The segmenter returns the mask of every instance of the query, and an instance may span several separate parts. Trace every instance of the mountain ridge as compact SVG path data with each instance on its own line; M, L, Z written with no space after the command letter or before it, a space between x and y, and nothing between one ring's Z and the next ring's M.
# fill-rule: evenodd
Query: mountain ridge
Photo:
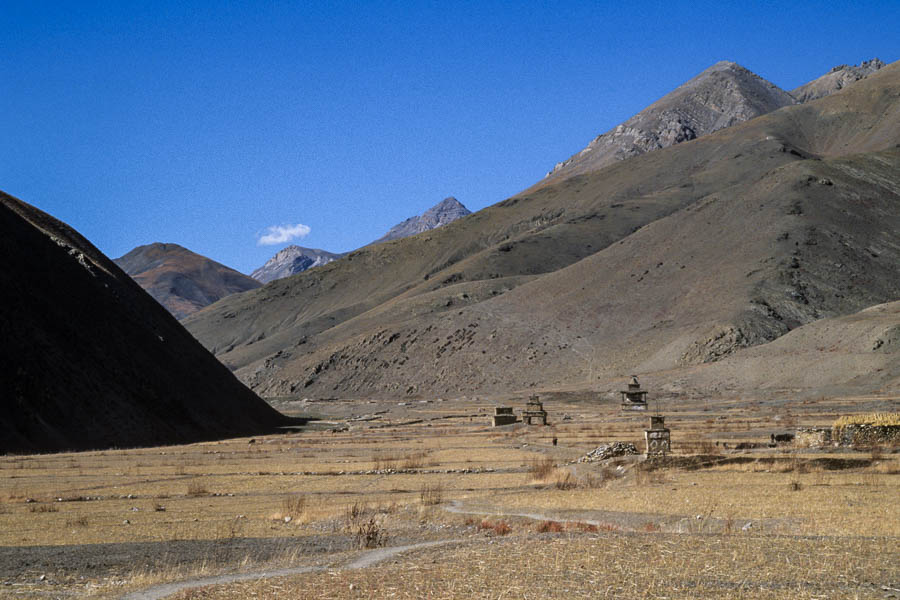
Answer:
M300 273L312 268L325 265L346 255L292 245L282 249L262 266L254 271L250 276L261 282L266 283ZM454 197L450 196L428 209L423 214L411 217L391 228L385 235L369 244L378 244L419 234L445 225L471 213L465 206Z
M264 394L410 395L499 391L611 376L635 370L685 368L717 361L822 318L838 317L898 297L893 229L886 219L899 191L896 144L900 141L900 70L894 64L831 96L782 109L693 140L538 186L427 234L362 249L316 271L220 303L185 325L250 385ZM715 290L720 299L709 305L703 289Z
M788 93L736 63L729 61L720 61L684 83L627 120L595 138L583 149L568 159L557 164L544 178L550 180L588 172L627 158L694 139L794 103L795 99Z
M153 243L137 247L113 261L177 318L181 319L228 295L261 287L259 282L231 268L174 243Z
M472 213L465 206L454 197L450 196L428 209L421 215L411 217L393 227L383 236L372 243L376 244L415 235L447 224Z
M73 228L34 207L0 191L0 249L8 260L0 275L0 329L3 333L0 355L4 367L0 372L0 453L73 450L180 443L267 432L287 421L241 383L130 277Z
M853 83L862 79L886 66L880 59L875 58L856 65L839 65L834 67L827 73L790 91L790 93L798 102L802 103L821 98L836 92Z
M264 284L274 280L290 276L315 267L321 266L339 258L344 255L319 249L307 248L295 245L290 245L280 250L262 266L253 271L250 276L254 279Z

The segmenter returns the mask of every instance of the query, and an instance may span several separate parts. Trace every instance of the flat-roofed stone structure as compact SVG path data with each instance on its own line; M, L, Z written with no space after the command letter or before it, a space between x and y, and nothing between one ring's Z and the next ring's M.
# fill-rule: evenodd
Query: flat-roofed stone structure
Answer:
M495 412L492 418L492 423L494 427L505 425L513 424L517 422L517 419L512 407L495 407Z
M543 408L543 406L537 395L531 395L525 409L522 414L522 421L531 426L533 420L539 420L541 425L547 425L547 413Z
M622 399L622 410L643 411L647 410L647 391L642 389L640 384L636 376L632 376L627 389L620 392Z

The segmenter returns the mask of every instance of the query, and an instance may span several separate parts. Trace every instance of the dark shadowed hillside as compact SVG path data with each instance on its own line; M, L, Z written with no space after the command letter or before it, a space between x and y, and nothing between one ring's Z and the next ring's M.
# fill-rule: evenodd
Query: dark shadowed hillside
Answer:
M285 419L251 392L194 340L174 318L113 263L70 227L33 207L0 192L0 250L5 262L0 274L0 362L4 366L0 371L0 452L25 452L167 444L269 431Z
M780 109L696 139L564 178L553 179L459 221L418 236L366 247L319 269L220 302L186 321L187 327L255 390L270 395L472 394L568 385L589 387L600 379L630 374L693 370L728 359L824 319L835 319L900 297L900 67L895 63L823 99ZM830 381L853 380L862 361L850 361ZM790 369L780 369L776 385L789 385Z
M261 285L258 281L239 272L175 244L156 243L138 247L113 262L136 280L138 284L172 313L176 318L180 319L228 295L257 288Z

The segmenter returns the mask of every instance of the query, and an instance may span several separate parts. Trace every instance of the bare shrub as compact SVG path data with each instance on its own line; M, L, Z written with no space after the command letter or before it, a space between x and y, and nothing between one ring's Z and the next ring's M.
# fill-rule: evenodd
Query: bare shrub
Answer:
M563 490L569 490L577 487L578 483L574 476L569 471L557 475L554 485L556 489Z
M492 532L497 535L507 535L512 531L511 527L503 520L492 522L487 519L483 519L478 526L479 529Z
M555 464L553 460L549 458L545 458L541 459L533 459L528 467L528 472L531 476L533 480L542 480L550 478L555 469Z
M375 470L387 470L396 468L399 459L396 455L390 454L379 454L374 456L373 457L373 461Z
M426 485L420 490L420 500L423 505L430 506L441 504L443 500L443 489L440 484L432 485Z
M33 505L29 507L29 512L34 513L52 513L59 512L59 508L53 505L47 504L36 505L38 506Z
M402 467L404 469L417 469L422 468L427 452L421 451L414 453L410 453L404 456Z
M344 519L351 528L366 514L367 510L365 506L358 502L355 502L346 508L344 515Z
M697 439L692 444L696 453L708 455L721 454L721 448L716 445L714 441L707 439Z
M209 493L205 486L201 482L197 481L193 481L188 484L187 492L187 496L192 497L206 496Z
M792 480L789 484L789 489L792 491L799 491L802 489L802 485L800 481L796 480Z
M600 477L602 481L607 481L616 478L619 474L617 470L611 466L605 464L600 470Z
M601 487L603 483L604 479L602 476L597 476L593 474L588 473L583 479L581 485L586 488L593 489Z
M729 515L725 519L723 532L728 535L734 534L735 530L735 524L733 516Z
M537 524L536 529L538 533L558 533L564 531L564 527L561 523L554 521L543 521Z
M652 469L641 463L635 471L635 483L639 485L649 485L666 483L667 479L664 472L658 469Z
M505 521L501 520L493 525L493 530L496 535L506 535L511 532L511 528Z
M214 539L218 542L226 540L230 540L241 536L243 527L243 517L237 517L220 524L217 528Z
M376 548L385 544L387 537L386 533L382 524L377 517L373 515L368 519L357 525L355 532L356 543L359 548Z
M292 520L296 520L300 518L305 514L307 507L307 501L305 496L299 494L294 496L290 496L282 500L282 517L291 517Z
M66 526L76 526L85 527L89 524L87 517L83 515L72 519L66 519Z

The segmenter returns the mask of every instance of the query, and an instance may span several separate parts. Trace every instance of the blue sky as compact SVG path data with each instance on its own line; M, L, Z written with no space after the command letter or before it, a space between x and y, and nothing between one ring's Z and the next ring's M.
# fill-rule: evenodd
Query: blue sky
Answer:
M473 211L505 199L539 180L553 165L718 60L733 60L788 90L838 65L878 57L890 63L898 59L899 2L514 2L90 2L0 1L0 188L73 225L112 258L138 245L158 241L177 243L247 273L289 242L265 247L256 242L283 224L308 235L293 242L337 252L353 249L383 235L389 227L453 194Z

